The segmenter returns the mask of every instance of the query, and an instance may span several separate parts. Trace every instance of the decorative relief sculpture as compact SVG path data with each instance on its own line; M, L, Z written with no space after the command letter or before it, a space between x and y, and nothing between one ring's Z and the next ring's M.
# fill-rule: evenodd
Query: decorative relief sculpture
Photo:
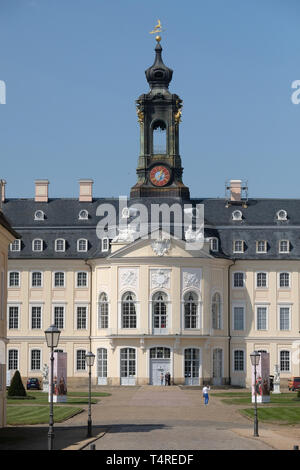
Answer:
M151 287L152 289L159 288L169 288L170 286L170 271L168 270L159 269L157 270L152 270L151 273Z
M152 248L154 252L157 256L162 256L166 254L169 250L170 249L171 243L170 239L157 239L159 240L154 240L151 244Z
M120 288L128 287L135 288L137 287L138 279L138 273L136 269L128 269L124 268L126 269L120 269L119 274L120 284Z
M191 288L195 288L200 289L201 274L201 270L193 270L195 271L189 270L190 271L185 270L187 271L183 271L183 289Z
M114 237L112 241L115 242L124 242L129 243L134 241L135 239L134 234L136 234L135 230L128 226L128 227L121 229L119 226L118 229L119 233L118 234L116 237Z

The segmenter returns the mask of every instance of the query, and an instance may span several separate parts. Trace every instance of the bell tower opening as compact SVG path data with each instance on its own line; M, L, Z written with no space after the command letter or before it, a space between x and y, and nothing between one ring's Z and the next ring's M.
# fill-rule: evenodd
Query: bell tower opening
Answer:
M166 154L167 152L167 137L166 126L165 122L161 120L158 120L154 122L152 127L153 131L152 136L152 152L150 152L154 155L162 154Z

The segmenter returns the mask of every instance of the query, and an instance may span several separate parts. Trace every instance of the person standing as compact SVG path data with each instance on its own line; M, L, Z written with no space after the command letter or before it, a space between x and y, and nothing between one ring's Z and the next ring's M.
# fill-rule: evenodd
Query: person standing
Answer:
M209 395L210 387L205 385L204 386L202 390L203 395L204 399L204 404L207 405L208 405L209 399Z
M161 377L160 375L161 381L161 385L163 385L164 379L164 375L162 371L161 373Z

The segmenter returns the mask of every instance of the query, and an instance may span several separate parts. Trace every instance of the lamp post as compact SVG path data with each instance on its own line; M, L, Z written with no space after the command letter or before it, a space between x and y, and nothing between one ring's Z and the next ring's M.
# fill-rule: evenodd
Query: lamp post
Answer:
M92 428L91 409L91 368L94 364L95 356L92 352L88 352L85 357L86 363L89 368L89 394L88 413L88 420L87 437L91 437L92 435Z
M257 374L256 369L259 364L260 360L260 354L256 351L254 351L250 356L252 366L254 366L254 391L255 397L254 416L254 437L259 437L258 430L258 425L257 406L257 395L256 382L256 378Z
M53 450L54 433L53 430L53 364L54 360L53 351L57 346L59 341L60 331L55 325L51 325L46 331L45 329L45 334L47 345L51 350L50 363L50 381L49 385L50 395L50 405L49 420L48 443L48 450Z

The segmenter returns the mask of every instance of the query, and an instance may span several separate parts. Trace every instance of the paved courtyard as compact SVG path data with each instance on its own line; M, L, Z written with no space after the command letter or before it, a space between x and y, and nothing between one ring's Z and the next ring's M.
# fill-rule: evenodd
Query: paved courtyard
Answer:
M253 423L239 414L236 406L223 404L220 398L211 397L208 407L204 405L200 389L183 389L179 387L159 387L145 386L143 387L126 387L106 388L102 391L109 391L113 395L101 399L98 403L92 406L93 436L101 436L94 441L97 450L227 450L264 450L281 449L292 450L294 445L300 445L300 427L259 425L259 438L253 438ZM87 411L84 412L55 427L55 449L80 449L85 443L89 447L86 435ZM18 427L8 427L8 448L23 448L40 449L47 448L47 426L40 426L22 427L19 432L22 436L22 441L18 440ZM6 449L0 443L0 450Z

